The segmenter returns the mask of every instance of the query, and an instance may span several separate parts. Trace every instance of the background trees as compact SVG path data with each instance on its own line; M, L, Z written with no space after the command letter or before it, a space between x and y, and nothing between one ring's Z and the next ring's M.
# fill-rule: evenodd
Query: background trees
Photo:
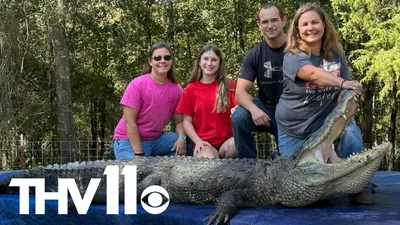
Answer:
M365 99L362 103L361 111L359 120L362 128L364 141L368 146L375 142L380 142L385 139L389 140L393 143L393 148L387 156L389 169L393 169L396 155L396 147L398 128L397 112L399 104L398 98L399 90L398 86L400 62L400 58L397 53L400 47L400 6L398 1L382 0L377 1L373 0L360 1L340 0L332 0L332 4L335 16L338 22L339 31L343 38L346 52L348 53L352 68L353 76L356 79L361 80L365 88Z
M200 48L207 43L216 43L225 54L229 76L234 79L239 71L245 52L262 38L255 21L259 5L265 1L253 0L137 0L133 1L119 0L93 1L61 0L5 0L0 2L0 59L0 163L6 169L11 155L18 156L18 144L6 140L19 140L20 135L24 135L24 142L40 141L39 151L31 153L37 158L47 154L56 157L58 153L48 153L43 146L61 147L59 141L69 142L68 149L79 149L74 140L86 140L90 142L90 150L84 153L78 150L68 157L78 157L83 154L90 156L101 154L106 150L105 141L110 141L116 124L121 115L119 100L128 82L140 73L149 46L156 41L167 41L173 48L177 71L181 84L185 85L194 59ZM361 80L365 88L365 100L362 104L357 120L362 129L366 146L388 139L394 143L399 142L398 105L400 62L399 52L400 38L400 6L397 0L323 0L317 1L330 15L335 22L349 58L352 74L355 79ZM292 1L285 0L277 2L287 11L289 20L300 5L308 1ZM390 169L394 168L396 154L395 147L388 156ZM261 142L269 142L269 137L260 136Z

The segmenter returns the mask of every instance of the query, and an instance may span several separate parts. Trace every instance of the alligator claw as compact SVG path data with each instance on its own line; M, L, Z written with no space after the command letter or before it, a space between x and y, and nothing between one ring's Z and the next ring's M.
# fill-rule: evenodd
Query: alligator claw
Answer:
M215 220L217 217L216 213L215 212L211 214L202 222L207 222L207 225L209 225L213 224Z
M220 212L221 213L215 212L214 212L206 218L203 222L207 222L207 225L210 225L216 223L216 225L222 224L226 224L230 219L230 215L226 213Z

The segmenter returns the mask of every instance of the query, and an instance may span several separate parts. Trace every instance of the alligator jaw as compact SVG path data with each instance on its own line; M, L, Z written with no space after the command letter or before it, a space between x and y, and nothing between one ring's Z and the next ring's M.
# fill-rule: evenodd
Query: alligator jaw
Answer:
M357 110L357 95L351 91L346 91L337 107L329 115L326 123L306 141L302 147L295 153L294 157L296 161L295 167L304 175L305 179L302 183L306 186L316 186L326 187L332 184L332 188L327 189L336 191L332 193L355 193L362 190L368 183L379 166L382 159L385 154L391 147L391 143L385 143L378 146L371 150L367 150L358 154L354 154L346 159L337 157L333 147L334 140L341 136L349 121L352 120Z
M332 184L336 182L341 183L358 183L354 181L357 181L359 179L363 179L361 187L361 190L368 183L379 166L382 159L386 153L391 147L391 144L387 142L375 147L371 150L365 150L358 154L354 154L349 157L345 159L341 159L341 162L333 164L325 164L315 157L312 161L310 156L308 159L308 162L300 166L303 170L312 168L313 173L314 175L318 174L318 176L312 176L308 181L308 186L312 186L325 185ZM339 191L348 193L353 191L344 190ZM363 176L369 176L371 178L367 179ZM351 190L359 188L352 187Z
M303 145L300 150L297 151L294 156L298 159L298 165L301 165L307 162L307 158L316 156L321 162L326 163L337 163L341 161L337 156L333 148L333 142L339 137L343 134L344 130L347 125L353 118L357 110L358 105L357 102L357 95L355 92L347 91L343 95L341 100L339 104L329 115L327 121L323 126L311 135ZM315 155L310 157L310 154Z

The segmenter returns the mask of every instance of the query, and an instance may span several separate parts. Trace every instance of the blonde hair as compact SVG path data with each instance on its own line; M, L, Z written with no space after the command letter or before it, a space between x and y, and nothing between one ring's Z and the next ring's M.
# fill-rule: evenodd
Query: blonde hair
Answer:
M215 105L213 111L218 113L225 112L229 107L231 103L229 97L228 92L229 94L229 88L226 76L225 62L224 61L221 50L214 44L210 44L203 47L203 48L199 53L194 63L190 78L189 79L189 83L196 81L198 81L203 77L203 73L201 68L199 64L201 60L202 55L208 51L212 51L218 56L220 60L219 67L215 74L218 87L216 93L216 98Z
M339 41L339 37L333 24L329 19L324 11L314 3L308 3L299 8L296 13L291 23L288 33L287 48L286 46L285 52L291 52L297 54L301 51L306 53L309 57L311 54L311 50L307 43L301 39L299 32L298 25L299 20L302 15L307 12L312 11L316 12L319 16L324 24L325 24L324 33L322 40L321 52L326 59L331 59L335 55L343 56L344 52L343 48Z

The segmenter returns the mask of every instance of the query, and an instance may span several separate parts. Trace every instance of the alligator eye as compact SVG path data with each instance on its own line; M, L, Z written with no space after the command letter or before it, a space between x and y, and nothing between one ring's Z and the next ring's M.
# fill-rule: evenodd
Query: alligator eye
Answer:
M169 204L169 194L163 187L154 185L149 187L144 190L141 196L141 204L142 206L148 213L153 214L159 214L165 211L167 208Z

